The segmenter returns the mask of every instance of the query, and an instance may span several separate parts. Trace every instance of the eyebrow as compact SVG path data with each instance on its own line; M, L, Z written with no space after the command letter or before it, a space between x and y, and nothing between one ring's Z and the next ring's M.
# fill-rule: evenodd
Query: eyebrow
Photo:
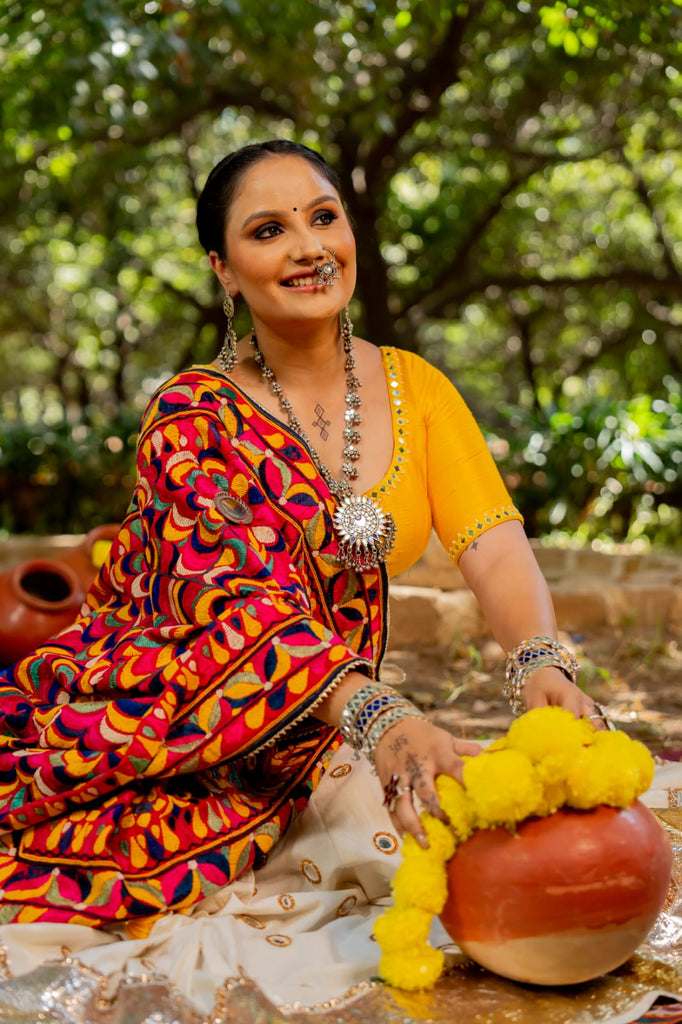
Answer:
M258 211L246 218L242 225L242 229L255 220L266 218L276 218L284 216L283 211L272 210ZM338 204L338 198L330 194L323 194L315 199L304 207L303 210L307 211L323 203L331 201Z

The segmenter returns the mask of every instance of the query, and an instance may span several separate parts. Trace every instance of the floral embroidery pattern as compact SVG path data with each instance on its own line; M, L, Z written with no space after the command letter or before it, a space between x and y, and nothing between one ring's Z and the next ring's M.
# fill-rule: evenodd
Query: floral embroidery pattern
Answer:
M13 832L0 838L0 922L41 920L94 925L145 918L187 908L261 862L306 802L321 775L321 758L340 743L336 732L308 715L313 706L351 668L373 675L384 648L385 575L379 570L358 575L340 566L331 518L335 503L296 436L251 404L243 394L217 372L196 367L177 376L158 391L145 414L138 447L138 481L126 519L76 622L0 676L0 829ZM217 492L234 493L254 515L250 523L231 523L214 506Z

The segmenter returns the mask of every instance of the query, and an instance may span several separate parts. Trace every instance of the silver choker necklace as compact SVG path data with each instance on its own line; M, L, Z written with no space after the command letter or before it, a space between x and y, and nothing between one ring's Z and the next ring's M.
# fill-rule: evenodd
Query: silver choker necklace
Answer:
M358 446L361 438L357 428L361 421L359 410L363 402L357 392L362 383L355 374L352 336L353 326L345 309L341 331L345 360L346 387L343 461L339 480L334 476L320 457L302 426L271 369L266 364L255 334L250 337L255 359L264 379L270 386L288 420L289 426L297 433L307 446L314 464L338 502L333 518L339 541L339 558L346 567L360 572L375 568L385 561L394 544L396 528L391 513L385 513L377 502L370 498L353 494L351 483L358 475L356 464L361 455Z

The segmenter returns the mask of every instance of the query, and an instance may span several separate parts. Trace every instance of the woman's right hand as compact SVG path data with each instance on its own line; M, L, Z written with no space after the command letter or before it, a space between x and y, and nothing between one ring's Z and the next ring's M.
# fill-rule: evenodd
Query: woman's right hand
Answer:
M473 756L481 752L479 743L459 739L426 719L414 716L403 719L386 731L377 743L374 754L375 765L380 781L385 790L393 775L398 777L397 787L399 795L387 805L392 820L399 833L409 832L425 849L428 844L419 816L417 802L432 815L447 820L440 806L435 784L436 776L446 774L462 780L463 755Z

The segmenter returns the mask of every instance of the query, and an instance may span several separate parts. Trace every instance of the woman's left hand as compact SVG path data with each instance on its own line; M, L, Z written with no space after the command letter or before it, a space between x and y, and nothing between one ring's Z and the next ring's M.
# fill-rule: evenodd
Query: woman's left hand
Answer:
M595 729L609 729L608 720L596 701L574 684L558 669L551 667L545 667L535 671L526 679L522 692L522 699L526 710L549 705L563 707L570 711L578 718L588 718Z

